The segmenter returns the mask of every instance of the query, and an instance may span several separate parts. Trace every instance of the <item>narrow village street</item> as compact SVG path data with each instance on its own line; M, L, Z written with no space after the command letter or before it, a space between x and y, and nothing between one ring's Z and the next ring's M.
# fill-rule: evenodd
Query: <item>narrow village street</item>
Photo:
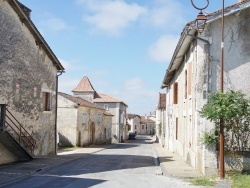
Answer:
M6 187L20 188L23 187L96 187L106 188L107 187L141 187L145 188L150 187L150 188L157 187L190 187L188 183L172 178L166 176L162 176L160 167L158 166L157 159L153 146L153 141L151 136L137 136L136 140L132 140L125 143L117 144L113 147L88 155L84 155L80 158L69 163L36 173L24 179L12 184L6 185Z

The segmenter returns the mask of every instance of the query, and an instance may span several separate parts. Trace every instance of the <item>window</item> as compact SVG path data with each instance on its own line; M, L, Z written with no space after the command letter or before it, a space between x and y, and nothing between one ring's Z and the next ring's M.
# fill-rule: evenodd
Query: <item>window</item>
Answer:
M98 123L99 125L102 121L101 122L102 118L102 116L99 112L98 117Z
M178 82L175 82L173 86L173 104L178 104Z
M43 111L51 111L51 94L47 92L44 92L43 95Z
M86 117L87 119L87 114L83 113L82 118L82 123L83 125L86 124L87 120Z
M144 129L144 125L142 125L142 129Z
M104 108L107 112L109 109L108 104L104 104Z
M176 140L178 140L178 118L176 118Z
M185 70L185 92L184 97L186 100L187 96L187 70Z
M192 63L189 63L188 66L187 82L187 94L190 95L191 95L192 80Z
M146 128L147 130L147 126L146 124Z
M135 125L135 129L137 129L137 125Z
M122 123L123 125L124 121L124 113L123 111L120 115L120 123Z

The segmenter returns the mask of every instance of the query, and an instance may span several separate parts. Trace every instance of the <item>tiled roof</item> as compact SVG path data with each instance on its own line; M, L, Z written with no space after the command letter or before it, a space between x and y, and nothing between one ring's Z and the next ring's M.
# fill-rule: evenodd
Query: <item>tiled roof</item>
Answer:
M105 94L95 93L94 99L93 102L96 103L101 102L110 103L112 102L117 103L121 102L119 103L123 103L127 106L124 102L116 98Z
M156 122L148 118L145 118L145 116L141 116L141 123L154 123Z
M61 96L62 96L69 100L78 104L82 106L93 108L105 110L105 109L97 105L90 102L79 97L75 97L61 92L57 93Z
M166 94L164 93L159 93L158 109L166 108Z
M72 90L72 92L93 92L95 91L92 85L87 76L84 76L75 89Z
M131 119L137 116L140 118L140 116L135 114L127 114L126 117L126 119Z
M162 89L168 86L176 72L176 71L183 61L185 55L188 48L189 48L191 41L192 43L193 37L191 40L191 36L195 34L196 31L195 26L195 20L192 21L187 23L182 32L179 40L176 47L171 60L165 74L161 87ZM232 5L224 8L224 16L228 16L241 11L250 7L250 0L244 0L246 1L239 2ZM222 13L221 15L222 9L221 9L214 12L207 14L207 23L211 23L215 21L216 20L221 19L222 15Z

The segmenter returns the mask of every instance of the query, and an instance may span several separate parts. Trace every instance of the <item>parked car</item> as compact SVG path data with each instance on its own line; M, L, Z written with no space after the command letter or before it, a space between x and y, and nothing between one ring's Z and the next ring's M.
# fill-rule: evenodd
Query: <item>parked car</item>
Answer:
M129 133L129 139L134 140L136 136L136 134L134 133Z

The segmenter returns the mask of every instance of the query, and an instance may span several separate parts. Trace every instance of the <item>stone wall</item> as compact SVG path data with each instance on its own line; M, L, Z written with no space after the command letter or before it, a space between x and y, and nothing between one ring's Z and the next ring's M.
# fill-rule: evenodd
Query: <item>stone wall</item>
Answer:
M56 97L55 93L56 87L56 68L43 49L36 44L36 40L28 29L20 20L17 14L9 5L7 1L0 0L0 51L0 70L1 74L0 81L0 103L7 104L9 109L36 141L35 154L47 155L55 152L55 103ZM43 111L43 93L46 92L50 94L51 111Z
M15 156L6 148L0 143L0 164L4 164L14 162L18 160L19 159Z

